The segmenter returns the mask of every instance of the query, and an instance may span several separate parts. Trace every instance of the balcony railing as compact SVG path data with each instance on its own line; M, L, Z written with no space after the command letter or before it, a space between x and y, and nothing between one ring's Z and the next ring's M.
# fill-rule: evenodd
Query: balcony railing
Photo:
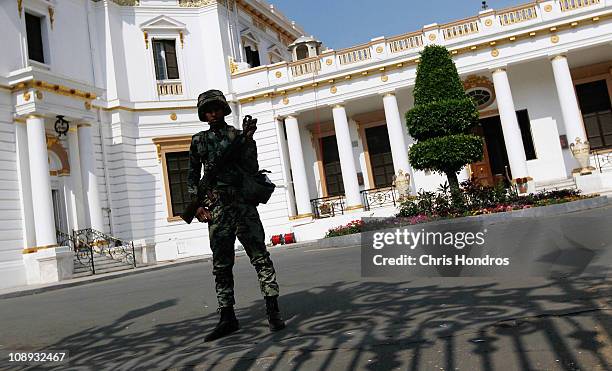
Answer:
M291 70L292 76L297 77L308 74L310 74L321 70L321 62L318 58L317 60L313 60L299 63L291 65Z
M311 200L311 204L314 216L317 219L336 216L337 215L344 215L345 203L346 201L344 195L335 196L319 198Z
M158 81L157 84L157 89L158 93L160 96L165 95L182 95L183 93L182 84L181 82L173 81Z
M501 26L507 26L531 20L537 18L536 4L532 4L527 6L515 9L501 13L498 16Z
M392 53L395 53L407 50L419 48L423 45L423 34L415 34L413 35L402 35L401 37L388 40L388 44L390 49Z
M599 4L601 0L560 0L560 2L561 10L565 12L565 11L569 11L586 7Z
M479 33L479 20L475 19L476 20L471 20L460 23L452 24L441 29L445 40L448 40L457 38L472 34Z
M398 204L399 194L397 190L394 186L389 186L391 187L376 188L364 190L360 192L362 197L364 208L367 211L373 208L383 207L390 206L395 206Z
M338 54L339 63L342 65L350 64L359 62L371 59L371 50L370 46L363 47Z

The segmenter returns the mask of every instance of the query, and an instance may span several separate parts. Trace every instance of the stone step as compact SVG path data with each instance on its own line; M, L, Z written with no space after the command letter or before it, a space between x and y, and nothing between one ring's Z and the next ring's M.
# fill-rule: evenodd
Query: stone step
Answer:
M535 185L536 191L547 190L573 189L577 189L576 183L572 177L567 179L562 179L550 181L542 182L536 182Z

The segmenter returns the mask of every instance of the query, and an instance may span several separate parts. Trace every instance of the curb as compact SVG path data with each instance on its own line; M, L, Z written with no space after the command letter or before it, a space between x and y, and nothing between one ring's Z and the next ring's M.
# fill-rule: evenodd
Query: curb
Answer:
M554 216L593 209L608 205L610 201L607 196L600 196L592 198L565 203L499 213L464 217L422 223L418 225L435 225L461 223L468 221L477 221L498 222L523 217L535 217ZM200 263L209 261L213 258L209 256L182 261L178 261L156 265L142 267L127 271L114 272L96 276L87 276L76 281L66 281L39 287L0 294L0 299L5 299L25 296L98 282L175 267ZM336 247L356 246L361 244L362 232L349 235L328 238L312 241L301 242L289 245L281 245L271 250L291 250L300 248L321 249ZM237 257L246 255L245 251L236 251Z
M67 288L80 286L92 283L100 282L123 277L151 272L174 267L190 265L209 261L213 260L211 256L205 256L207 257L195 258L183 261L178 261L166 263L158 265L144 266L130 270L114 272L98 275L94 275L77 278L79 281L62 281L45 286L4 293L0 295L0 300L5 299L32 295ZM236 251L236 257L238 257L246 255L245 251Z
M487 214L440 220L416 224L420 226L427 225L439 225L461 223L473 221L491 222L495 223L522 217L549 217L567 214L575 212L588 210L606 206L610 203L610 199L606 196L599 196L591 198L551 205L491 214ZM318 248L322 249L332 247L360 245L362 233L357 233L348 235L326 238L319 240L300 243L285 248L285 249L304 248ZM404 226L409 228L409 225Z

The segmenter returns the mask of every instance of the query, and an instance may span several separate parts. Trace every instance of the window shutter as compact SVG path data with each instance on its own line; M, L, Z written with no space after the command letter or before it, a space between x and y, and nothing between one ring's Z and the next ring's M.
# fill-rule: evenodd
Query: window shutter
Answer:
M175 40L165 40L164 44L168 79L179 79L179 74L176 53L175 44Z
M166 75L165 66L162 54L163 50L163 46L161 42L154 40L153 43L153 51L155 70L157 80L162 80L166 79Z

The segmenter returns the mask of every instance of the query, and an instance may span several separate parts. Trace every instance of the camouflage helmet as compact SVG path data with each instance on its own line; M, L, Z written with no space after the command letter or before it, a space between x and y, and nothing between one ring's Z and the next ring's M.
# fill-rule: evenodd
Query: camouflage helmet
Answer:
M201 121L205 122L206 118L204 114L204 108L208 105L215 102L220 103L223 107L225 116L230 115L232 111L223 93L218 90L212 89L200 94L198 98L198 102L197 106L198 110L198 116Z

